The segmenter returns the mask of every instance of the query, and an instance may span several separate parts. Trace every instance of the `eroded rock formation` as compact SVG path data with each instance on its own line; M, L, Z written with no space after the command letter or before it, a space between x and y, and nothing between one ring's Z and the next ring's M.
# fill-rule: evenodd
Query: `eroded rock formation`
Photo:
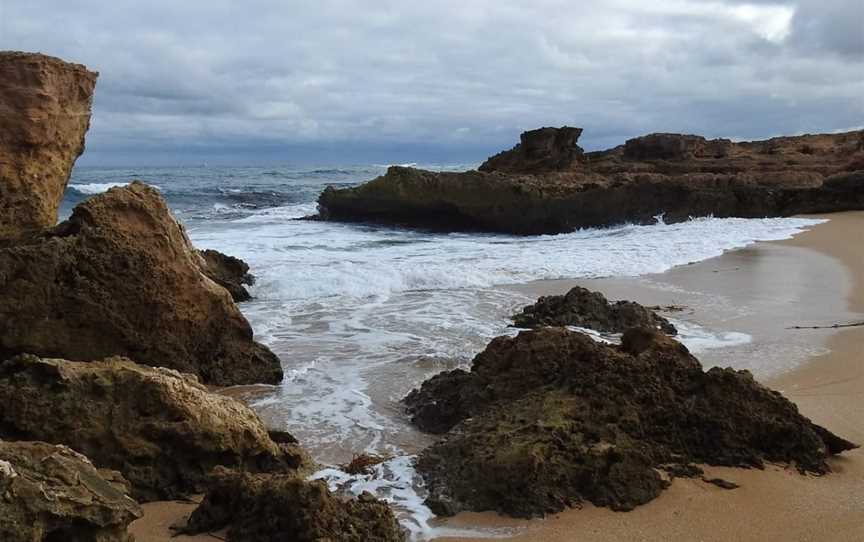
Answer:
M40 54L3 51L0 55L0 239L16 237L53 226L57 220L57 212L74 162L84 149L84 137L89 126L91 105L97 74L89 71L83 66Z
M563 295L543 296L535 304L524 307L521 312L513 316L514 326L524 328L535 328L545 326L574 326L609 333L621 333L633 327L645 327L659 329L670 335L677 335L677 330L668 320L639 304L631 301L618 301L612 304L600 293L591 291L581 287L575 287Z
M561 328L544 328L494 340L474 360L471 372L456 370L433 377L405 399L416 423L423 431L449 432L445 438L421 452L417 465L430 493L428 504L438 514L448 515L463 510L494 510L514 516L529 517L555 512L584 501L625 511L657 497L668 484L667 475L697 475L695 464L761 468L765 462L787 463L802 472L822 474L829 471L827 457L857 447L801 416L796 407L779 393L758 384L748 372L714 368L706 372L684 346L654 329L634 328L624 334L621 347L597 343L586 335Z
M7 542L60 541L83 542L132 542L127 532L128 524L142 515L137 503L127 496L127 483L118 472L96 469L87 458L66 447L39 442L0 442L0 540Z
M290 475L253 475L220 469L213 486L202 503L192 514L185 531L189 533L208 532L228 527L228 542L278 542L288 540L299 542L313 542L325 540L336 542L402 542L404 535L388 505L366 493L349 500L338 498L329 492L324 481L308 482Z
M661 213L667 222L683 221L693 216L740 217L788 216L795 214L864 209L864 131L776 138L763 141L738 143L679 134L654 134L630 140L612 150L582 154L575 142L579 129L547 128L523 134L523 143L488 160L479 171L437 173L402 167L391 167L386 174L356 188L326 189L319 198L319 218L331 220L376 222L451 231L474 230L520 234L562 233L579 228L626 223L653 223Z
M14 243L0 244L0 358L22 353L84 361L120 355L151 366L165 366L198 376L204 383L220 385L281 381L282 371L278 358L264 346L254 342L252 329L232 300L230 294L202 273L203 261L157 192L139 181L90 198L75 208L70 219L49 231Z
M212 280L229 291L235 302L241 302L249 300L251 296L244 285L254 285L254 278L249 272L249 266L241 259L221 253L215 250L201 250L200 254L204 260L203 272Z
M0 363L0 438L45 441L69 446L89 457L97 466L119 470L132 485L134 497L140 501L171 499L203 492L209 472L217 465L240 468L252 472L270 471L293 472L308 465L309 461L297 445L275 443L255 413L237 400L210 392L191 375L184 375L169 369L142 366L123 358L111 358L103 361L79 362L22 355Z

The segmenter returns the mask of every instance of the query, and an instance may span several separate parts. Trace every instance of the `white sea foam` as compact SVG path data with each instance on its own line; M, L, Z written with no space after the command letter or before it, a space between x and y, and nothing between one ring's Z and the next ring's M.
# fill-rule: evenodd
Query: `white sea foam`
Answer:
M70 184L69 188L82 194L91 195L97 194L105 192L111 188L125 186L130 183L122 182L109 182L107 183L97 183L75 184ZM162 188L156 185L150 185L158 190Z

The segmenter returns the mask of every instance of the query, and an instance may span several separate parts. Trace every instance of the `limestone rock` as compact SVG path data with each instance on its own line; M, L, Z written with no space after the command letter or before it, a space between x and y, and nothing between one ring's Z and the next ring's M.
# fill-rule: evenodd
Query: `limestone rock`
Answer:
M11 238L52 227L57 222L57 212L74 162L83 151L85 134L89 126L92 98L98 74L87 70L84 66L65 62L59 59L39 54L3 51L0 55L0 238Z
M297 445L280 445L272 440L263 424L251 409L235 399L210 392L191 375L184 375L169 369L142 366L122 357L96 362L76 362L59 359L43 359L30 355L21 355L0 363L0 423L0 438L38 440L67 445L86 455L98 466L120 471L132 485L134 497L142 501L171 499L203 492L208 474L217 465L240 468L253 472L270 471L295 471L306 466L309 461Z
M254 285L254 278L249 272L249 266L241 259L221 253L215 250L200 250L200 254L204 261L203 272L212 280L230 292L235 302L241 302L250 300L251 296L244 285Z
M677 335L677 330L668 320L637 303L629 301L618 301L611 304L600 292L593 292L581 287L574 287L564 295L543 296L534 304L523 308L521 312L513 316L515 327L528 328L535 328L543 326L575 326L610 333L621 333L633 327L645 327L659 329L670 335Z
M788 463L801 472L821 474L829 472L827 457L857 447L805 418L779 393L758 384L748 372L714 368L706 372L684 346L656 330L635 327L624 334L621 347L601 344L580 333L550 327L495 339L474 360L471 372L451 371L432 378L406 399L420 429L450 430L445 438L420 453L417 465L429 491L428 505L438 514L449 515L462 510L489 510L520 517L540 516L585 501L619 510L629 510L658 496L669 483L662 473L699 473L691 464L762 468L765 462Z
M542 129L512 150L489 159L478 172L432 172L392 166L386 174L355 188L327 188L319 198L319 219L381 223L446 231L484 231L526 235L569 232L579 228L631 223L650 224L661 214L668 224L699 216L755 218L864 209L864 131L776 138L763 141L736 143L680 134L651 134L606 151L583 153L575 145L576 129Z
M222 470L215 477L214 484L202 503L192 514L185 531L192 534L213 531L228 527L228 542L279 542L287 540L302 542L330 541L335 542L402 542L404 535L388 505L365 492L356 499L343 500L330 493L323 481L308 482L293 476L268 474L253 475Z
M70 219L44 234L12 243L0 244L0 358L22 353L84 361L120 355L151 366L163 366L194 374L207 384L226 385L262 382L275 384L283 378L279 359L264 346L254 342L252 329L232 300L230 294L203 274L203 258L195 251L182 228L170 214L164 201L155 190L137 181L128 186L115 188L90 198L76 207Z
M129 523L143 515L137 503L127 496L127 483L118 472L97 470L87 458L63 446L56 446L41 442L0 442L0 540L11 542L69 541L74 542L132 542L126 531Z

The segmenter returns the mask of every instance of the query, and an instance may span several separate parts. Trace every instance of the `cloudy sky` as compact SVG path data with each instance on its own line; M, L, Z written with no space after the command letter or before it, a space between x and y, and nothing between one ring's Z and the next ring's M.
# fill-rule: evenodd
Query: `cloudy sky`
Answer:
M525 0L394 0L237 0L0 0L0 49L39 51L83 64L100 72L85 163L122 164L193 162L203 159L232 162L358 163L383 161L474 161L515 142L520 131L543 125L573 125L585 128L582 145L590 149L616 145L628 137L654 131L686 132L735 138L758 138L781 134L843 130L864 126L864 0L789 0L740 2L715 0Z

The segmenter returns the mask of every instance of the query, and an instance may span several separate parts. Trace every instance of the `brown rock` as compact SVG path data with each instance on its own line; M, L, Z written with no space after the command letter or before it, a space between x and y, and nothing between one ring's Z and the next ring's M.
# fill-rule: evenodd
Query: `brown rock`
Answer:
M229 291L236 303L250 300L251 296L244 285L254 285L254 278L249 272L249 266L241 259L224 254L215 250L201 250L200 254L204 261L203 272L212 280Z
M97 74L89 71L83 66L40 54L2 51L0 55L0 240L52 227L56 222L58 209L74 162L84 149L84 137L89 126L91 105Z
M550 296L543 296L534 304L523 308L521 312L513 316L515 327L532 328L547 326L572 326L610 333L621 333L633 327L645 327L659 329L670 335L677 335L677 330L668 320L637 303L630 301L618 301L612 304L600 293L591 291L581 287L574 287L564 295Z
M0 358L22 353L84 361L121 355L151 366L163 366L194 374L207 384L224 385L281 381L282 371L278 358L264 346L254 342L252 330L227 291L202 274L203 262L155 189L138 182L90 198L76 207L70 219L43 235L0 246Z
M404 534L387 504L377 500L368 493L361 494L357 499L343 500L330 493L323 481L308 482L293 476L268 474L250 475L220 469L213 486L202 503L192 514L185 531L192 534L215 531L228 527L228 542L279 542L289 540L297 542L316 542L325 540L335 542L400 542L404 540Z
M519 234L545 234L567 232L580 228L627 223L653 223L660 213L668 223L686 220L693 216L740 217L784 216L864 209L864 131L776 138L763 141L735 143L679 134L652 134L607 151L579 154L569 143L560 147L550 131L542 128L538 154L531 159L522 144L487 161L479 171L436 173L392 166L386 174L356 188L326 189L319 198L319 217L326 220L375 222L448 231L473 230Z
M203 492L209 472L217 465L240 468L251 472L296 470L308 466L309 460L297 445L275 443L255 413L237 400L210 392L191 375L184 375L169 369L142 366L123 358L112 358L99 362L79 362L22 355L0 363L0 404L6 405L0 412L0 438L35 440L67 445L86 455L98 466L118 470L130 481L135 498L142 501L173 499Z
M127 496L126 482L119 473L95 468L87 458L63 446L56 446L40 442L0 442L0 539L5 542L76 541L85 542L132 542L126 531L129 524L143 514L137 503Z
M490 510L521 517L544 515L584 501L625 511L657 497L669 483L659 470L696 476L695 463L760 469L767 462L791 464L801 472L828 473L827 456L857 447L803 417L794 405L779 394L757 383L748 372L714 368L706 372L684 346L656 330L635 327L624 334L621 347L599 344L583 334L550 327L495 339L474 360L471 372L451 371L432 378L405 399L419 428L436 432L449 429L447 436L421 453L417 465L429 492L428 505L438 514L448 515L463 510Z
M510 150L498 154L490 158L479 167L480 171L488 172L523 173L538 173L550 171L560 171L569 169L580 160L584 153L583 149L576 144L582 133L582 128L565 127L560 128L546 127L534 130L523 132L520 137L520 143Z

